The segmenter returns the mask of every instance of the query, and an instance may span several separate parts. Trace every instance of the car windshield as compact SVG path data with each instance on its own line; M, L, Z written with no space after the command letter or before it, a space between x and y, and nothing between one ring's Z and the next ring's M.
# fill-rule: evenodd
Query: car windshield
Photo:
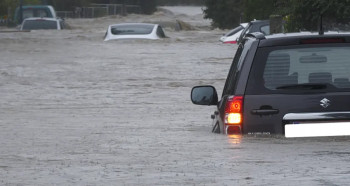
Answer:
M24 9L23 12L23 18L36 17L52 17L50 16L49 16L47 11L44 9L37 9L27 8L29 9Z
M254 84L249 87L256 86L255 91L260 91L263 89L270 91L321 91L325 89L328 91L349 91L350 87L350 61L349 63L350 55L350 46L333 46L311 47L307 47L300 45L297 47L287 47L283 49L280 47L271 47L263 49L259 52L261 63L254 62L253 73L256 73L251 78L250 82Z
M111 29L111 33L114 35L146 35L151 33L154 27L154 25L119 25L117 26L113 26Z
M31 30L48 29L57 29L57 21L45 20L26 20L23 24L23 30Z

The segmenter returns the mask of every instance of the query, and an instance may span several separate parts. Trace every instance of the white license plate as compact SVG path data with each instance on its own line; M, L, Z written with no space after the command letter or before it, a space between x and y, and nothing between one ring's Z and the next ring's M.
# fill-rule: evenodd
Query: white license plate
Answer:
M349 136L350 134L350 122L330 122L328 123L312 123L292 124L286 124L285 127L285 137L289 138L298 137L313 137L334 136Z

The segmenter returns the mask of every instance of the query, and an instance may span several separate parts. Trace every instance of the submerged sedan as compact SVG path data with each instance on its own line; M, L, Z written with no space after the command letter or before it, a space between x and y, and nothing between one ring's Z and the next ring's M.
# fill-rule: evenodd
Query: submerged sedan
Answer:
M161 26L157 24L141 23L125 23L121 24L118 24L110 25L106 33L104 41L114 40L119 39L147 39L154 40L166 37L164 32Z

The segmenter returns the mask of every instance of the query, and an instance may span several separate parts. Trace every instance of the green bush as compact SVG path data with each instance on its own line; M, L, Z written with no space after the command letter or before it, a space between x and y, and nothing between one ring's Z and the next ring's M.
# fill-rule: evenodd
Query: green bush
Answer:
M10 17L14 14L14 10L20 5L20 0L0 0L0 15L7 15L8 13L8 9L9 9L13 12L9 12L12 14L8 16ZM29 5L27 4L35 5L40 3L42 1L38 0L23 0L23 5Z
M286 22L285 29L286 31L291 32L303 30L314 31L318 30L320 15L323 15L324 26L332 27L332 25L339 24L349 23L350 19L350 0L274 0L204 0L206 8L204 10L205 18L212 19L214 27L225 28L231 28L237 25L241 22L247 22L256 19L268 19L270 15L279 15L283 17Z
M241 7L242 7L243 0L205 0L205 4L206 8L204 10L204 18L208 19L212 19L212 26L222 28L220 29L228 28L232 28L236 26L240 23L242 16L243 11Z

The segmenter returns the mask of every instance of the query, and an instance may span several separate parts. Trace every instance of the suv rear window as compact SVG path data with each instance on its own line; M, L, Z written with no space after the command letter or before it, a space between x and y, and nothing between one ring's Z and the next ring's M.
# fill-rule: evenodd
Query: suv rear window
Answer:
M336 44L328 45L323 44L321 45L310 45L308 46L302 45L287 47L268 47L259 49L252 68L252 72L249 78L247 90L247 94L280 93L295 93L309 91L319 92L327 89L327 92L346 91L350 91L350 48L349 44Z
M115 26L111 28L111 31L113 35L145 35L150 34L153 30L154 26L152 25L118 25L120 26Z
M26 20L23 24L23 30L30 30L47 29L57 29L57 21L43 20Z
M50 17L47 10L43 9L37 9L27 8L29 9L24 9L23 12L23 18L36 17Z

